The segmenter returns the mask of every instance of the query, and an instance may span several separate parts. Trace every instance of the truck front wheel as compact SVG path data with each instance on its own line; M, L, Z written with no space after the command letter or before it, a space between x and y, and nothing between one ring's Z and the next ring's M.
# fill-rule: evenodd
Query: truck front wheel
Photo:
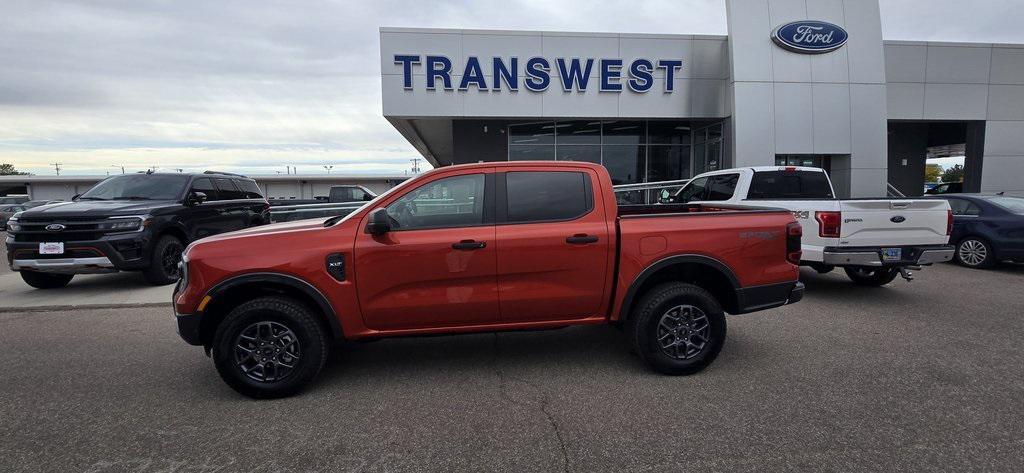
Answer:
M628 334L634 349L649 367L660 373L670 375L686 375L699 372L712 363L723 347L726 335L726 323L724 313L719 303L708 291L695 285L680 283L667 283L652 288L641 299L628 324Z
M845 267L844 270L849 278L855 283L859 285L870 286L881 286L893 281L899 274L898 268L881 268L861 267Z
M327 358L327 335L308 308L294 300L282 297L263 297L246 302L233 309L218 327L213 340L213 360L220 376L231 388L246 396L254 398L277 398L289 396L299 391L321 371Z
M164 235L159 238L154 245L150 259L150 264L143 271L143 275L150 284L159 286L171 284L177 281L179 276L179 271L178 264L181 260L181 255L185 248L182 242L175 237L170 235Z

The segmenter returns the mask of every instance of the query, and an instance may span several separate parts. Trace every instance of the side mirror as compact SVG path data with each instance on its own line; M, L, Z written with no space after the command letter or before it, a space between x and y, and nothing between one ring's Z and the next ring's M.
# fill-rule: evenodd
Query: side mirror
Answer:
M81 195L82 194L75 194L71 199L71 201L74 201L78 199Z
M386 209L382 208L378 208L371 213L364 232L373 235L383 235L391 230L390 218L387 214Z
M203 203L208 199L205 193L197 191L191 191L186 199L186 205L193 206L198 205Z
M367 193L364 193L362 200L365 201L372 201L374 198L375 197Z

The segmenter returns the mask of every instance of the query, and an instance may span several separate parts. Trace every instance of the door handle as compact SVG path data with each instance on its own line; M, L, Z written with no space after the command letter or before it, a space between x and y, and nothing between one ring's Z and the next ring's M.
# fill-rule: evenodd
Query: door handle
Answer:
M486 242L473 240L463 240L457 243L454 243L451 245L453 249L462 250L472 250L481 249L486 247Z
M600 239L596 236L590 236L586 234L577 234L566 238L566 242L570 244L584 244L595 243Z

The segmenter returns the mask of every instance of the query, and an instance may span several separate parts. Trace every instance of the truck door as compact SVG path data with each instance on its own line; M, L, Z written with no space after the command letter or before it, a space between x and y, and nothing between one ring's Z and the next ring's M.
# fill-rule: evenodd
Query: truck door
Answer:
M190 235L193 240L228 231L219 209L221 199L211 179L205 178L195 178L189 192L201 192L206 195L206 201L201 204L186 208L182 219L189 231Z
M214 178L213 180L218 192L220 199L217 203L216 210L220 215L223 220L223 228L227 231L235 231L249 227L249 212L244 192L240 191L230 178Z
M374 236L361 231L357 234L355 250L355 272L358 283L358 297L365 324L370 328L384 330L487 324L497 322L498 315L493 173L488 169L476 173L437 178L385 203L392 230L382 235Z
M582 318L599 314L606 297L606 277L611 268L609 224L602 200L595 197L592 187L598 176L591 170L582 168L578 171L511 171L496 173L497 191L496 226L498 286L502 321L526 321Z

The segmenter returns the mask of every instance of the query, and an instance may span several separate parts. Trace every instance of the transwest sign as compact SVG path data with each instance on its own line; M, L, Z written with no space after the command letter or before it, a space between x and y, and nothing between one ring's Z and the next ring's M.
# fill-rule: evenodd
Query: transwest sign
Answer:
M818 54L833 51L843 46L848 38L848 33L841 27L827 22L803 20L789 23L777 27L771 34L772 40L781 47L794 52L806 54Z
M683 61L676 59L636 59L627 64L620 58L557 58L552 61L543 57L532 57L525 60L515 57L504 58L500 57L480 58L473 56L468 57L464 65L455 66L449 57L437 55L395 54L394 63L402 68L403 86L407 91L421 86L429 90L441 90L517 91L521 88L534 92L544 92L550 87L561 87L563 91L585 92L588 87L598 87L601 92L622 92L624 85L634 92L645 93L655 86L655 73L660 70L664 78L663 92L671 94L674 90L674 79L683 66ZM415 84L414 73L415 68L423 68L424 84ZM596 68L598 77L590 77ZM485 76L485 69L491 74Z

